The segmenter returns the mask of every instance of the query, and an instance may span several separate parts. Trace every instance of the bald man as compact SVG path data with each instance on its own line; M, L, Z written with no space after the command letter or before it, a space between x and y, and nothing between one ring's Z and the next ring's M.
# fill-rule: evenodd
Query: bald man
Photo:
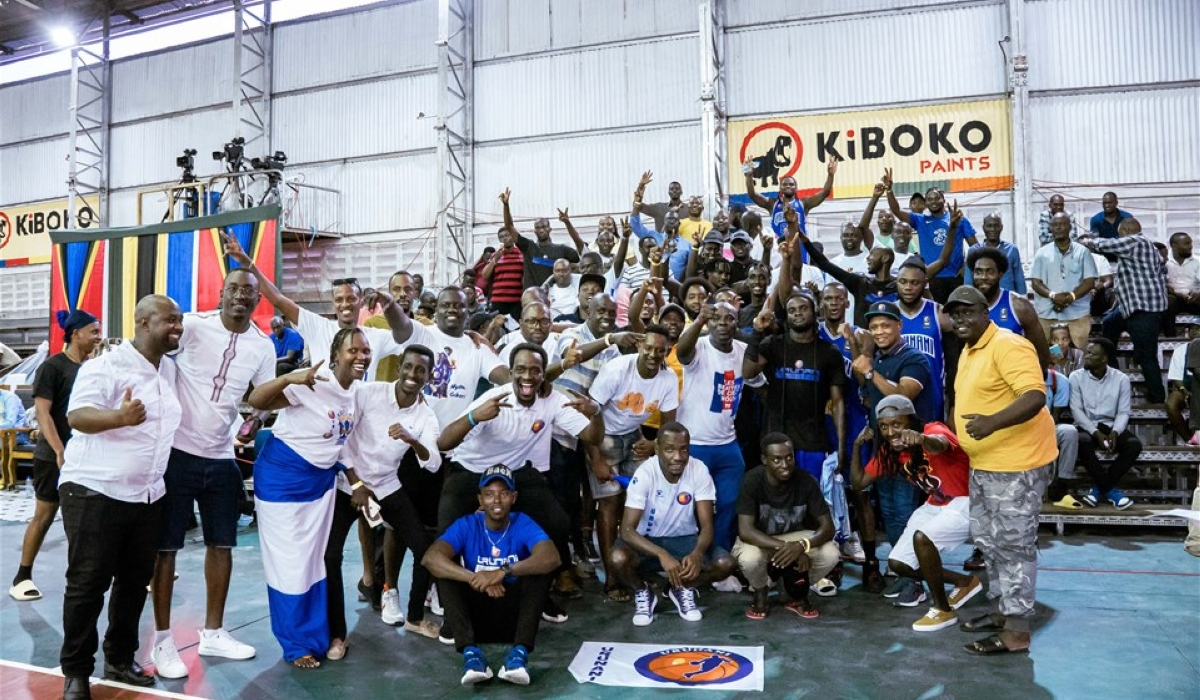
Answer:
M155 684L134 659L139 640L139 626L158 547L160 503L165 493L164 475L175 432L181 421L181 407L175 393L176 365L172 360L163 361L163 355L177 350L183 331L183 315L174 300L157 294L144 297L135 308L135 338L81 367L72 392L67 417L74 436L65 448L60 480L61 507L68 548L61 656L65 700L90 699L88 680L94 670L98 642L96 624L105 603L104 594L110 587L109 623L104 642L104 678L142 687Z

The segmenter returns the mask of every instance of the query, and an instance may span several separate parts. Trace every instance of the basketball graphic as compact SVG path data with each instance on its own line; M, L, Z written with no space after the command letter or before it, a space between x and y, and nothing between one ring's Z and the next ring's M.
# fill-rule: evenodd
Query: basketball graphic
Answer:
M653 653L642 657L635 662L635 668L643 677L684 687L726 683L745 677L753 671L753 664L744 656L720 649L700 648L682 648Z

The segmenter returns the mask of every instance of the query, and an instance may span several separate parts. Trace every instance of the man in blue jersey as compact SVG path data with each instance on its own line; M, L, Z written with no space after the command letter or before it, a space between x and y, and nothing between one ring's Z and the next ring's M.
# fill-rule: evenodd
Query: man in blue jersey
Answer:
M787 237L787 222L784 217L784 207L790 207L797 213L801 232L806 231L806 219L807 213L821 204L831 193L839 161L838 157L831 157L827 164L827 177L822 189L814 195L804 198L797 196L797 183L794 177L789 176L779 179L779 190L776 198L768 198L756 193L753 174L756 163L751 159L742 165L746 177L745 184L747 195L757 205L771 212L771 227L777 239L781 240Z
M943 246L947 244L950 226L950 214L945 205L945 198L940 189L931 188L924 194L925 213L921 214L906 212L900 206L892 189L892 170L887 168L882 181L887 192L889 207L898 222L909 224L917 233L920 252L927 265L932 265L940 256ZM964 216L953 238L949 243L951 247L949 261L930 282L930 290L935 300L944 304L950 292L958 286L958 279L962 272L963 264L962 240L973 246L978 243L973 226Z
M967 257L967 265L972 271L972 285L982 293L989 303L989 317L997 326L1021 335L1030 341L1036 349L1043 372L1051 365L1049 346L1034 307L1027 299L1000 286L999 282L1006 272L1009 262L1004 253L996 248L981 246L971 250Z

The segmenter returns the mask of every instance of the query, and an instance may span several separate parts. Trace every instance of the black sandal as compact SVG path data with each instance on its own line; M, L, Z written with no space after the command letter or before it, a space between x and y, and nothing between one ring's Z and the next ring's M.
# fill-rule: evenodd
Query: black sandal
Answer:
M989 636L963 646L968 653L979 655L1018 654L1023 654L1028 653L1029 648L1019 649L1009 649L1001 638L998 634Z
M985 614L959 624L960 630L973 633L980 632L997 632L1004 629L1003 623L997 623L991 614Z

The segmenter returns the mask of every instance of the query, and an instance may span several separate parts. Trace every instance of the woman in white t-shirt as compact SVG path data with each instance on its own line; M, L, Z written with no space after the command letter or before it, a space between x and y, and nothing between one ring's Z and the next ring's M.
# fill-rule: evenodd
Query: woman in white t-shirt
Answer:
M256 409L279 411L271 436L256 459L254 474L256 509L272 629L283 650L285 660L300 668L317 668L330 646L326 599L326 571L323 557L331 527L339 453L357 424L360 411L357 389L372 359L368 337L357 327L338 330L329 348L330 366L322 370L322 361L310 369L293 372L254 388L247 402ZM353 470L346 470L351 484L361 483Z

